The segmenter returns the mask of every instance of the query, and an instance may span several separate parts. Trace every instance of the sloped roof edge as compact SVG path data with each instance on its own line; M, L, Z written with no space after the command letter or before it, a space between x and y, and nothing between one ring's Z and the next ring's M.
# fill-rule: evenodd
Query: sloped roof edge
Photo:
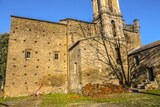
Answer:
M160 45L160 40L154 42L143 46L128 53L129 56L135 54L146 50Z

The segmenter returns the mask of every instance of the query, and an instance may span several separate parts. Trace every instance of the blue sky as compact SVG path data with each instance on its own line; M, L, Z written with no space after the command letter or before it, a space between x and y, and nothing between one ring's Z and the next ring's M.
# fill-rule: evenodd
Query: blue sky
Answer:
M50 21L57 22L61 19L68 18L73 18L91 22L92 20L92 16L93 16L91 0L0 0L0 33L9 32L10 30L10 15L13 15L26 17ZM140 20L141 30L141 34L142 44L146 44L150 43L154 41L160 40L160 0L119 0L122 13L125 20L127 24L132 24L134 19L136 19L136 18Z

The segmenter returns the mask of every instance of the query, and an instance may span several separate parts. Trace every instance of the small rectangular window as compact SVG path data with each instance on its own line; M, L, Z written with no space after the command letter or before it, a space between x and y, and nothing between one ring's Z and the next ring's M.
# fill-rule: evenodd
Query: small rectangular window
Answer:
M54 53L54 60L58 60L59 58L59 53L60 52L56 51Z
M25 59L30 59L31 55L31 52L27 50L26 49L25 55Z

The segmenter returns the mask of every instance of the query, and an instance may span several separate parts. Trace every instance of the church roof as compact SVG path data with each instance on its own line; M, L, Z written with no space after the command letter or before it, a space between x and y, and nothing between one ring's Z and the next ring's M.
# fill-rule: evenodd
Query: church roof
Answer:
M59 21L64 21L71 20L81 22L83 23L94 24L93 22L89 22L76 19L69 18L65 18L67 19L63 19Z
M11 15L11 17L20 18L21 19L25 19L37 21L50 23L63 25L67 25L66 24L55 22L49 21L38 19L26 17L20 16ZM59 21L64 21L71 20L81 22L83 23L94 24L94 23L80 20L77 19L67 18L65 19L63 19Z
M155 42L154 42L141 47L137 49L130 52L129 53L128 55L130 56L131 55L144 51L148 49L150 49L156 47L156 46L160 46L160 40Z
M50 23L63 25L67 25L65 24L60 23L49 21L43 20L31 18L19 16L11 15L11 17L20 18L21 19L25 19L37 21Z

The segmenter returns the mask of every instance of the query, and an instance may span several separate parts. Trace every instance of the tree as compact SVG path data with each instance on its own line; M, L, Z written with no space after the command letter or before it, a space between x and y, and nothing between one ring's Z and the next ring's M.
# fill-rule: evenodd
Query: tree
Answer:
M90 29L90 26L85 26L80 23L79 22L79 27L81 30L82 34L79 34L79 36L84 39L80 39L83 40L91 40L97 43L98 45L99 46L90 44L92 45L89 46L93 47L94 50L96 50L98 55L97 56L99 61L100 61L107 66L110 66L111 70L110 75L116 75L120 82L120 84L127 85L128 85L129 80L128 79L129 69L125 70L124 65L124 63L127 63L128 59L128 52L126 42L127 41L123 38L116 37L116 39L113 35L113 37L109 37L103 33L103 27L101 23L100 22L99 29L96 24L94 30L95 30L95 34L92 33L91 30L84 30L86 29ZM126 55L124 56L123 54L122 56L122 53ZM97 36L92 36L95 35ZM88 28L85 28L86 27ZM125 57L125 60L124 58Z
M7 33L3 33L5 34L0 34L0 75L1 79L0 77L1 85L0 83L1 87L2 87L4 83L5 79L6 72L6 68L7 58L8 48L9 34Z

